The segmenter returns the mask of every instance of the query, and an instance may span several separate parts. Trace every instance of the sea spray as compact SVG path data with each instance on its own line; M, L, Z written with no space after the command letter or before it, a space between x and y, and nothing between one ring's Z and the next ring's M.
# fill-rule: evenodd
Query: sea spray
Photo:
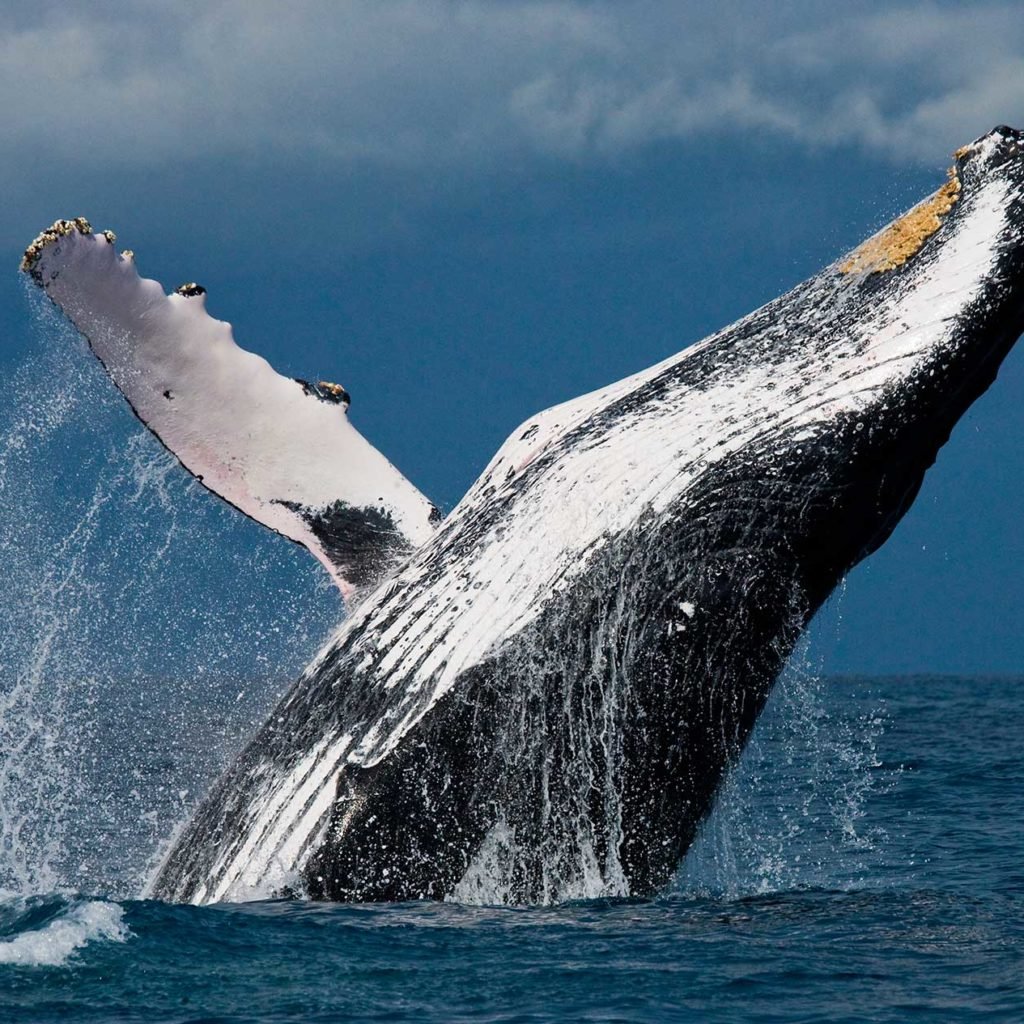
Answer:
M155 852L341 614L332 589L291 545L240 519L197 485L132 417L80 340L45 302L30 293L39 328L36 349L11 377L0 412L0 559L6 596L0 607L0 889L33 894L69 888L124 896L137 892Z
M886 706L867 680L825 678L813 648L805 640L794 652L755 728L741 760L725 781L714 806L681 868L674 889L689 895L737 898L808 887L843 889L861 885L868 877L879 878L880 852L889 837L867 814L872 801L881 798L898 780L899 768L883 768L877 752L888 720Z

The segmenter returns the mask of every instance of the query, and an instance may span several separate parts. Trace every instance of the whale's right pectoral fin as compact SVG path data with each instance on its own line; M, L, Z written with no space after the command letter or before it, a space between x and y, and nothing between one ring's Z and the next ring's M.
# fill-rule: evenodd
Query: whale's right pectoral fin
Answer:
M27 249L22 266L83 335L138 417L203 485L252 518L308 548L328 568L345 594L374 582L404 553L419 546L432 535L437 515L435 507L348 422L348 395L340 385L281 377L263 358L237 346L229 325L206 314L204 288L189 283L168 296L158 282L139 277L131 252L117 253L112 232L94 233L82 218L55 223Z

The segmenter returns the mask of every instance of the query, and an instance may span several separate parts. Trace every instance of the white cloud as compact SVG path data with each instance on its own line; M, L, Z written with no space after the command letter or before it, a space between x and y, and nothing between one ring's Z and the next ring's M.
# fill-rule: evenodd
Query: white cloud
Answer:
M995 124L1024 118L1024 23L1016 4L789 3L785 8L760 2L679 3L672 0L393 0L295 0L287 5L267 0L214 0L165 4L144 0L131 4L41 4L20 12L0 34L0 125L9 159L36 160L61 142L79 162L147 163L228 153L339 164L365 161L410 167L435 162L484 163L537 155L582 160L614 156L656 141L759 131L807 146L856 145L901 160L940 161L951 149Z

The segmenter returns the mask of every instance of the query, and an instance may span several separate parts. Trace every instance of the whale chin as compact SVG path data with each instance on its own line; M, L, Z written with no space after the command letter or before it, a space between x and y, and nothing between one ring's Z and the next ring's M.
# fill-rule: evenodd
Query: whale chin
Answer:
M282 441L267 455L217 418L219 451L156 401L148 424L194 473L197 465L246 463L245 480L227 475L207 484L257 519L310 547L362 599L193 815L153 879L151 896L196 902L257 898L290 891L336 901L456 898L470 881L488 902L548 902L578 897L651 894L671 879L744 743L802 629L848 570L882 544L903 516L959 417L988 386L1024 325L1024 135L1002 126L961 149L936 193L807 281L724 330L640 373L534 416L515 430L455 510L440 524L431 504L343 422L348 396L337 384L280 385L255 363L251 383L276 395L265 411L243 414L262 438L280 418ZM145 336L148 320L126 320L89 252L63 277L52 277L60 238L98 238L73 221L70 228L26 253L26 267L85 332L106 316ZM182 356L177 378L200 419L223 395ZM151 295L157 309L169 302L163 345L186 346L173 327L204 296L192 285L176 296ZM110 373L129 399L152 390L144 336L141 357ZM343 444L347 471L332 469L319 423ZM304 453L316 482L290 476L289 445ZM376 507L359 469L391 488Z

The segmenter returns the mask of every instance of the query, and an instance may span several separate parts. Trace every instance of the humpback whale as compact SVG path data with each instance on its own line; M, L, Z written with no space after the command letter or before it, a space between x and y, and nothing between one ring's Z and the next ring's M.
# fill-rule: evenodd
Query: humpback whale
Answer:
M653 894L670 879L740 752L800 632L842 577L890 536L960 416L986 390L1024 325L1024 133L1003 126L961 149L937 192L810 279L735 324L633 376L533 416L514 431L464 498L446 518L349 424L347 395L339 385L289 380L235 344L229 326L206 315L204 290L192 283L170 294L137 274L133 256L83 220L59 221L30 246L21 265L71 319L141 419L202 483L248 515L311 549L347 594L348 616L199 806L166 854L149 888L154 898L201 903L294 892L329 900L451 899L482 878L492 899L541 903L580 896Z

